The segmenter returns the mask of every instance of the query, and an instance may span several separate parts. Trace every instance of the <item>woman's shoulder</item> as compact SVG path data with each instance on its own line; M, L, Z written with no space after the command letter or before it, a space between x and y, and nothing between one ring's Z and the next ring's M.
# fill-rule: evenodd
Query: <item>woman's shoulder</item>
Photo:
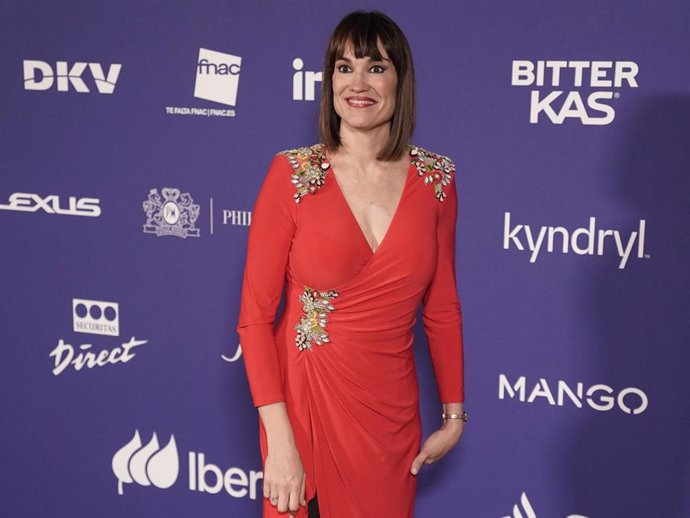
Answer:
M433 184L436 198L440 201L444 200L446 196L447 187L453 182L456 169L454 161L449 157L429 150L420 146L409 144L408 150L412 163L417 170L419 176L422 177L425 184Z
M286 160L290 166L291 175L290 179L296 190L294 197L296 203L300 202L303 196L315 193L324 183L327 170L331 167L327 160L323 144L318 143L309 146L305 146L279 151L275 156L276 160L282 158Z
M315 143L315 144L297 147L295 148L287 149L277 152L276 155L283 156L288 158L293 157L298 157L304 159L315 158L323 154L324 150L324 145L321 143Z

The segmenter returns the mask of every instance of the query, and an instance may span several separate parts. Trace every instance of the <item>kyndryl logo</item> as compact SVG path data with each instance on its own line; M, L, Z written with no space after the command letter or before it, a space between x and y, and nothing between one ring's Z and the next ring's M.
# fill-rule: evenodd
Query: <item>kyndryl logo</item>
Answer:
M132 439L115 453L111 462L113 472L118 481L118 494L124 495L124 484L135 483L142 486L152 486L163 489L170 488L176 481L180 472L180 462L182 458L178 453L177 445L173 434L166 446L161 449L155 431L147 444L143 446L137 429ZM238 467L231 467L223 471L220 467L207 461L204 453L189 451L187 457L188 489L200 493L217 494L224 490L230 497L257 499L257 495L262 495L263 471L245 470Z
M29 193L15 192L8 197L9 204L0 204L0 210L4 210L24 212L36 212L40 209L49 214L75 216L98 217L101 215L100 200L97 198L78 198L74 196L69 196L68 201L68 207L61 203L59 196L54 194L43 196L33 193Z
M293 89L292 96L293 100L303 101L315 101L316 84L322 82L322 72L310 71L303 71L304 65L304 61L298 57L293 60L292 64L295 71L293 75Z
M236 106L242 57L237 56L207 49L200 48L198 58L194 96L198 98L212 101L231 106Z
M194 203L189 193L183 193L177 188L163 188L161 192L162 198L157 189L151 189L147 200L143 202L143 209L146 214L146 222L143 226L144 233L152 233L159 237L164 236L174 236L183 238L200 236L200 229L196 228L195 224L199 216L200 206Z
M112 336L119 336L119 305L115 302L95 301L84 299L73 299L73 332L96 334Z
M558 379L555 392L545 378L540 378L533 386L530 384L531 389L527 395L527 381L525 376L520 376L515 382L511 382L506 374L500 373L499 377L498 390L498 398L502 400L506 398L516 399L521 402L533 403L539 398L546 401L552 406L566 406L566 401L577 408L583 408L585 403L592 409L604 412L613 410L616 406L625 413L633 415L639 415L647 409L649 402L647 394L641 389L634 387L627 387L621 390L616 395L613 388L604 384L596 384L589 386L586 391L582 382L577 382L574 388L565 381Z
M106 76L100 63L94 63L78 62L70 64L64 61L56 61L55 71L49 63L37 60L23 60L24 84L25 90L45 91L51 89L57 79L57 90L61 92L68 92L71 86L73 90L79 93L90 93L86 83L82 78L87 66L97 89L99 94L113 94L122 66L121 64L110 64Z
M525 492L521 493L520 503L513 506L513 514L502 517L503 518L538 518ZM587 518L586 516L577 514L571 514L566 518Z
M127 363L135 357L134 348L147 343L147 340L137 340L133 335L129 341L111 349L103 349L96 353L91 351L93 344L85 343L76 347L60 338L57 346L48 355L54 359L53 375L57 376L63 372L71 365L75 370L79 371L85 367L89 369L96 367L102 367L109 364ZM74 298L72 302L72 328L75 333L84 333L109 336L119 336L120 328L119 319L120 311L118 303L78 298Z
M583 125L609 125L614 119L616 114L611 101L620 97L620 89L624 87L637 88L638 65L632 61L545 61L513 60L511 86L531 86L530 123L536 124L542 120L547 120L555 124L562 124L566 118L578 119Z
M161 489L166 489L172 486L177 479L179 471L179 458L174 435L171 435L167 445L161 449L155 431L149 442L143 446L137 429L131 440L114 454L111 464L113 472L118 480L118 495L124 495L124 484L136 483L142 486L154 486Z
M595 217L589 217L589 227L583 227L570 231L561 226L541 226L537 231L533 231L530 225L522 224L512 225L510 212L504 212L504 223L503 248L508 251L513 244L517 250L525 251L525 243L530 253L530 263L535 263L545 245L547 252L554 252L557 240L560 240L560 251L566 255L571 250L578 255L595 255L602 256L606 253L615 250L620 258L619 269L624 269L634 249L638 258L649 258L644 249L645 243L646 220L640 219L638 230L632 231L627 238L623 239L621 231L610 229L596 229L597 222ZM636 249L633 247L637 243Z

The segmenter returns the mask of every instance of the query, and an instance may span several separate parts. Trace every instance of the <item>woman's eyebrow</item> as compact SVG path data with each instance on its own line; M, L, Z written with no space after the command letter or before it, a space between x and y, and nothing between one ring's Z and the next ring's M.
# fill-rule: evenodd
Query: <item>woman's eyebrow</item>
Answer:
M374 59L368 56L365 58L369 61L386 61L390 63L391 62L388 58L382 57L379 59ZM346 57L339 57L335 59L338 61L344 61L350 63L352 63L350 59Z

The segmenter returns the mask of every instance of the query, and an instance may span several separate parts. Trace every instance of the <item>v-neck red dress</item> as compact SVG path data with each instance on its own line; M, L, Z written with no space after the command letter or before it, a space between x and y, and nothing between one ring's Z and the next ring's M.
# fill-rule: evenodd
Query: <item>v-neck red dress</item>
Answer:
M464 402L462 316L456 285L455 248L457 201L454 164L450 159L415 146L408 146L410 164L400 201L386 233L378 248L373 252L335 179L322 144L277 153L263 182L252 213L237 329L254 406L284 401L306 475L306 501L317 493L321 518L413 518L416 478L409 471L422 445L418 384L413 351L413 330L417 308L423 303L422 316L441 403ZM263 498L263 518L286 517ZM261 455L265 464L267 453L266 432L259 418ZM275 326L274 321L284 287L286 304ZM307 518L307 509L301 506L296 518Z

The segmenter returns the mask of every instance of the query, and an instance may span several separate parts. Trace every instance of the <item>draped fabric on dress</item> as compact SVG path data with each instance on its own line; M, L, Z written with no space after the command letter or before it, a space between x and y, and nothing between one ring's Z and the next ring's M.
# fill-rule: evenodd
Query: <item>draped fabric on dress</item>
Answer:
M324 146L319 144L276 154L262 184L252 213L237 329L254 406L284 401L306 475L306 497L309 501L317 491L322 518L413 518L416 478L409 469L422 444L418 386L413 351L413 329L417 307L423 303L422 317L441 402L464 402L462 320L455 275L455 237L457 213L457 197L454 165L448 158L409 145L410 164L401 197L389 227L377 250L373 252L347 203L328 162ZM285 516L263 498L263 518ZM261 456L265 463L267 452L266 432L259 418ZM274 326L274 321L283 289L285 293L285 308ZM307 509L301 506L296 518L307 518Z

